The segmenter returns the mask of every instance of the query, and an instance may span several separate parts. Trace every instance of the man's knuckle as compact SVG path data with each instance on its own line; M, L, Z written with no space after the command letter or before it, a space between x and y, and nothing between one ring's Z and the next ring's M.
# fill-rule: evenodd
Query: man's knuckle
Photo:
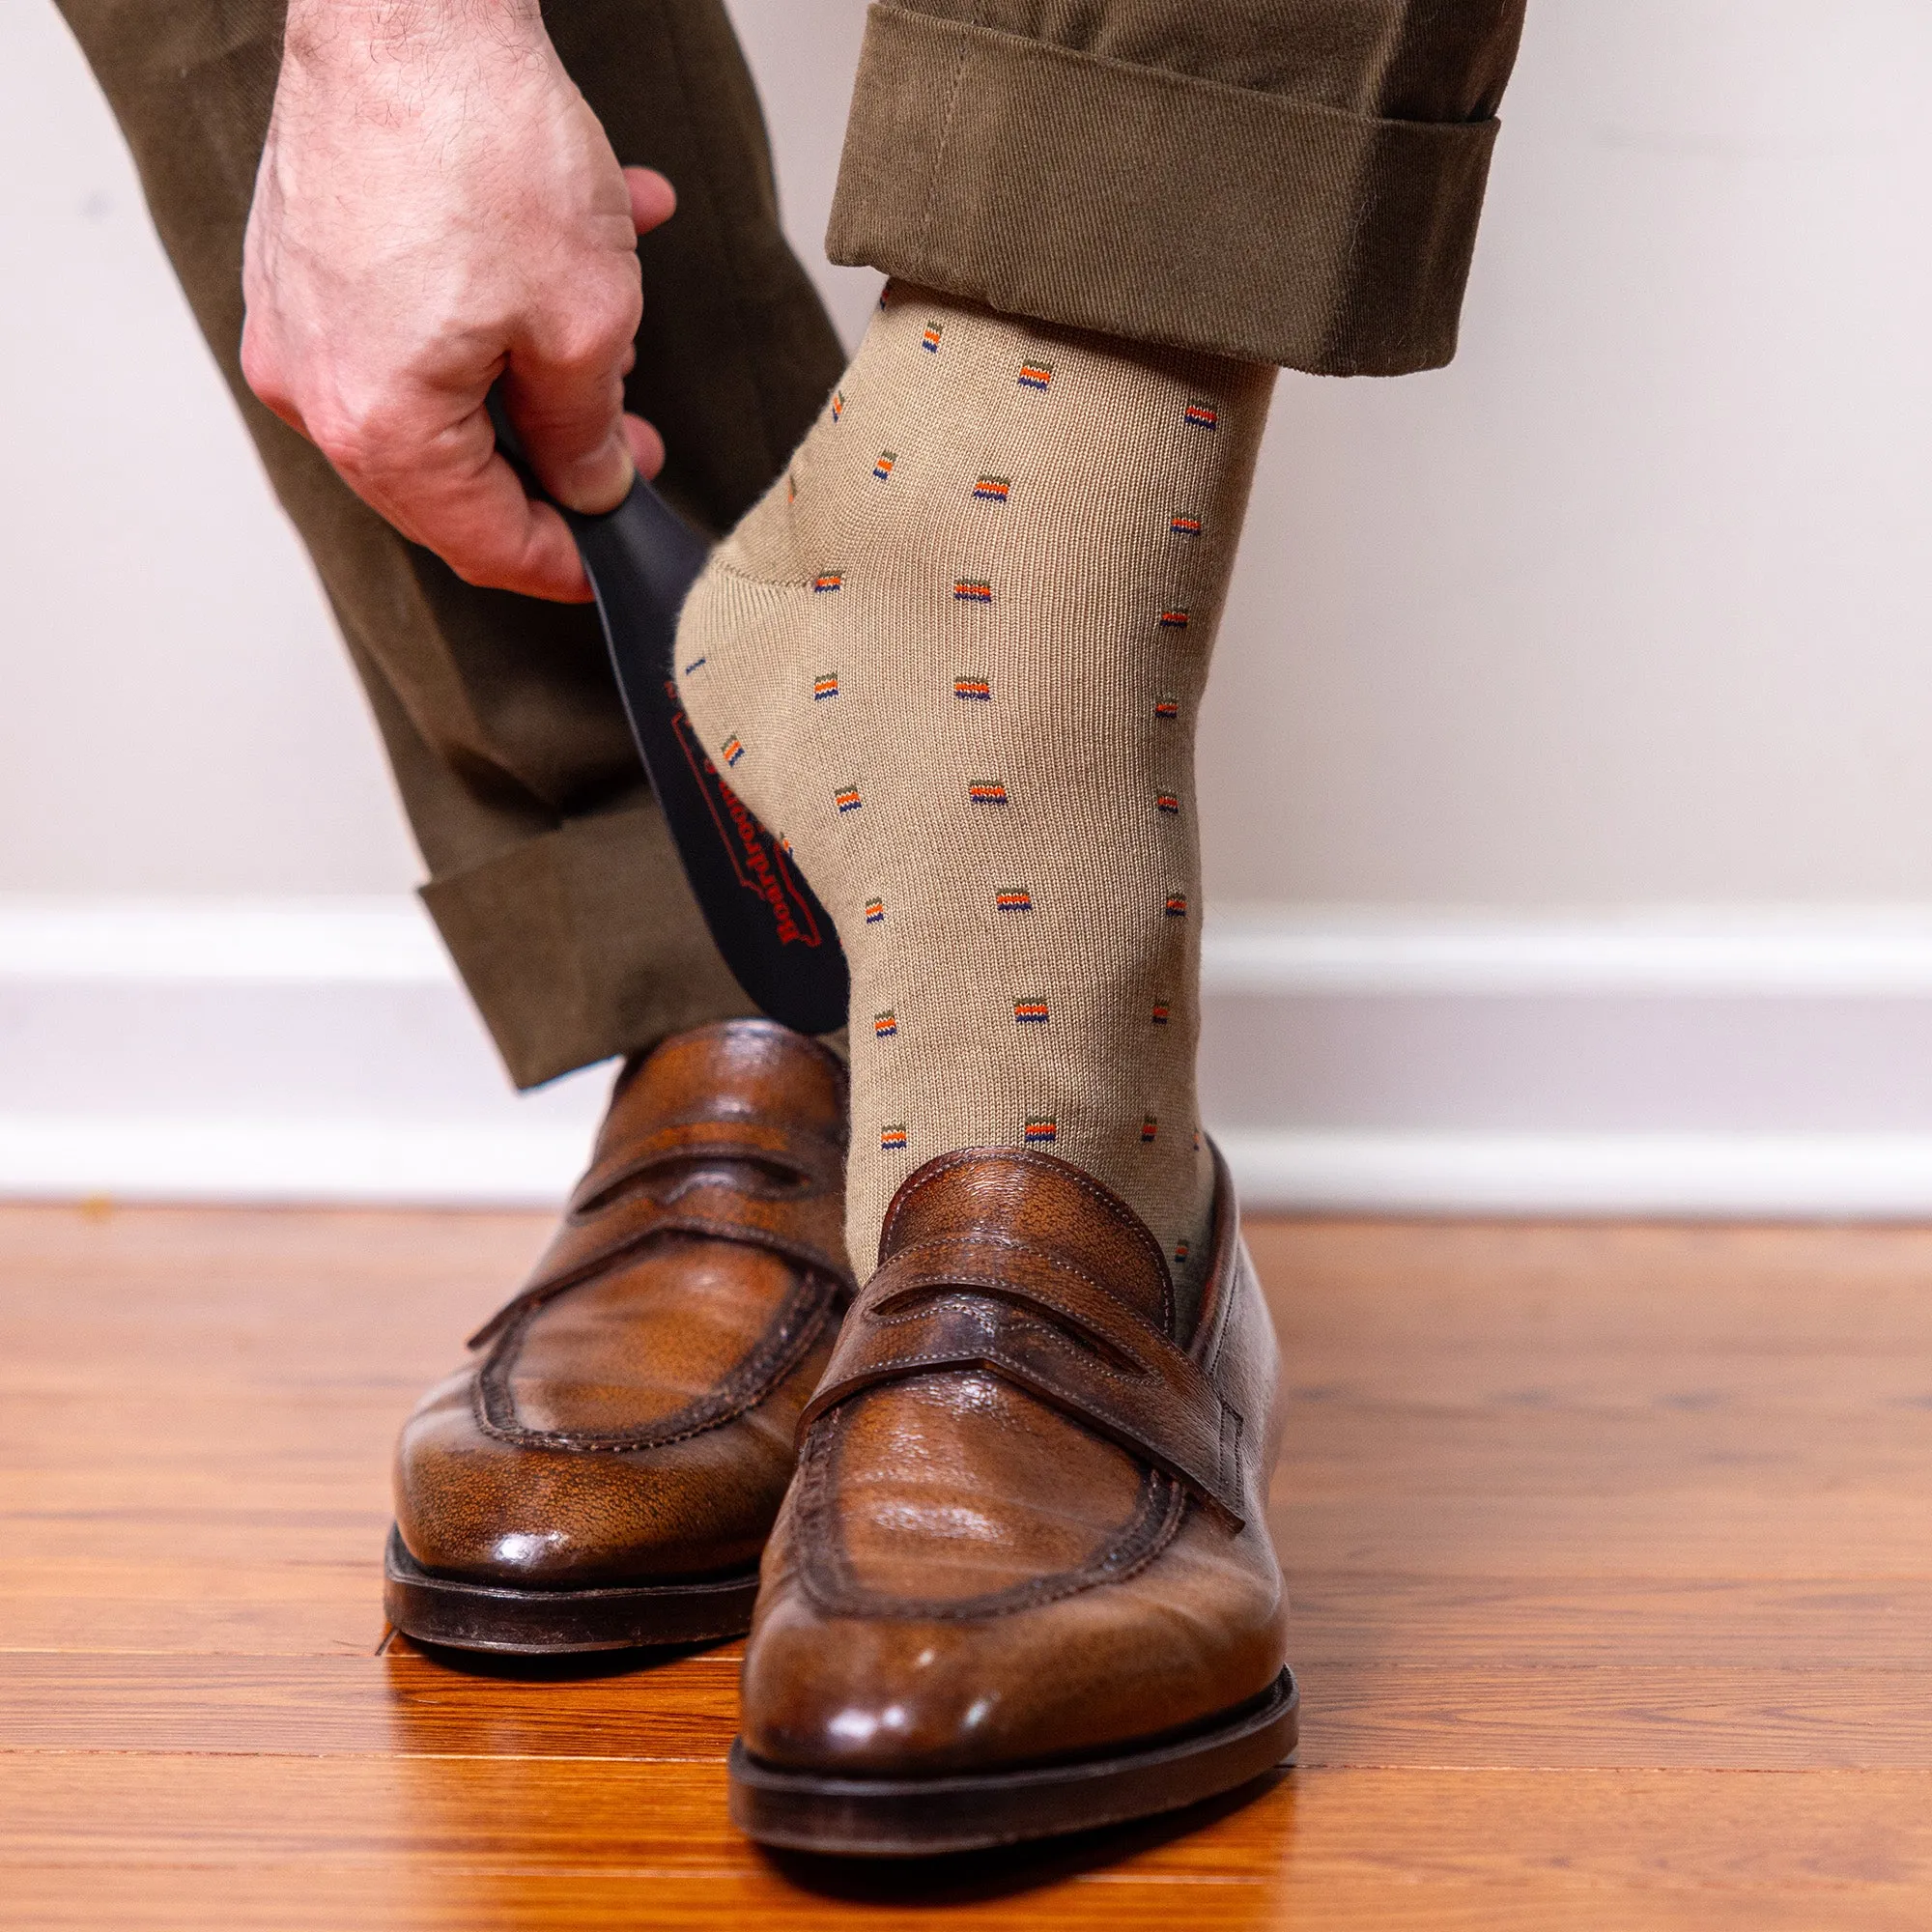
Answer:
M338 402L311 417L311 432L316 442L338 468L363 475L381 475L408 466L412 455L407 412L385 396Z

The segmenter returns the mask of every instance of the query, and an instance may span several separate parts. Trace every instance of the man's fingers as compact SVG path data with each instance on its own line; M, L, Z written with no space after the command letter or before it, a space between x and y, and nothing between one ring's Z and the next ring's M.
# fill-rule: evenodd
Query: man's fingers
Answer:
M649 168L633 166L622 169L630 194L632 217L637 232L642 236L670 218L676 208L676 194L671 183L665 176Z
M487 414L480 409L439 433L428 429L412 437L387 439L367 454L340 437L321 444L352 488L412 541L437 553L465 582L561 602L585 602L590 591L568 526L554 509L528 497L520 478L496 448ZM399 465L384 461L380 450L407 447L416 459Z
M611 509L628 494L634 471L628 441L621 429L623 355L635 331L641 301L633 290L631 302L619 312L614 303L604 317L572 316L579 341L558 346L541 342L514 347L502 380L504 405L521 437L530 465L551 496L575 510L591 515Z
M591 593L574 541L562 517L552 507L529 498L515 472L501 457L495 457L462 491L446 493L425 489L412 495L412 536L438 554L468 582L560 602L587 602Z
M635 362L633 340L641 312L640 287L634 281L612 282L599 291L574 290L561 298L562 311L527 340L513 344L503 378L504 402L532 468L552 497L582 514L599 514L613 508L627 496L639 460L633 453L631 433L622 425L622 381ZM668 220L677 205L672 184L653 169L634 167L622 170L634 227L640 235ZM662 461L662 448L646 448L651 474Z
M638 471L647 479L655 478L664 466L666 451L662 437L652 424L640 417L627 413L623 418L623 427L632 458Z

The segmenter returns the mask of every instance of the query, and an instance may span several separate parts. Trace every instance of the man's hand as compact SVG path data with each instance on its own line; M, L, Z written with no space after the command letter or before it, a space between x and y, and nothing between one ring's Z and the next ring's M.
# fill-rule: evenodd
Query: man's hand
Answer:
M558 501L593 514L622 501L637 468L653 475L664 458L656 431L620 406L642 303L635 237L668 219L675 203L669 183L647 169L620 169L600 125L556 59L532 0L293 0L279 85L244 244L242 372L258 397L315 442L361 497L469 582L569 602L586 599L588 587L563 519L529 498L495 445L484 399L497 376L534 470Z

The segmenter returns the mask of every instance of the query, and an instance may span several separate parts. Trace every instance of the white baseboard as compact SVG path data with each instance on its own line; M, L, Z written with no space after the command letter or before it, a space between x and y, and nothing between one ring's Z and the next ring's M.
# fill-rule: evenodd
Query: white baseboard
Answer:
M1624 1216L1771 1220L1932 1219L1932 1134L1704 1134L1273 1133L1235 1130L1219 1136L1246 1202L1278 1209L1349 1213L1582 1217Z
M1932 909L1710 910L1528 920L1227 908L1205 930L1204 1106L1253 1205L1335 1211L1932 1217ZM49 1198L552 1205L582 1165L608 1076L593 1068L533 1095L512 1095L427 923L412 901L253 902L0 901L0 1195Z

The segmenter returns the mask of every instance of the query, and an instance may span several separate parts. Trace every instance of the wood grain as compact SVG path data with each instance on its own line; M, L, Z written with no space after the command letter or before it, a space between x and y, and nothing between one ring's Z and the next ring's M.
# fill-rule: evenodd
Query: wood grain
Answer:
M875 1925L1313 1927L1338 1931L1925 1927L1932 1906L1932 1231L1281 1222L1252 1231L1282 1335L1292 1405L1271 1518L1289 1574L1306 1715L1301 1769L1205 1813L1009 1858L882 1871L762 1857L724 1819L722 1758L734 1727L738 1648L539 1673L472 1666L382 1639L380 1560L393 1428L543 1244L538 1216L6 1208L0 1228L0 1922L23 1927L532 1928Z

